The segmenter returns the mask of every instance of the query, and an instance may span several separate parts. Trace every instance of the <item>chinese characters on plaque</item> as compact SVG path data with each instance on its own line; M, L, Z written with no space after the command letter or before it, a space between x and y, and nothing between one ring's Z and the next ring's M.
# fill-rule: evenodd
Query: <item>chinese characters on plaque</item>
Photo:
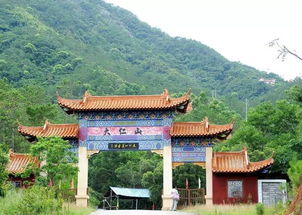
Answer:
M134 131L133 133L133 129L131 126L131 129L127 129L122 127L118 129L119 135L127 135L127 130L130 133L137 135L140 134L138 135L142 135L143 133L143 131L139 128L137 127ZM111 134L110 130L107 126L104 131L103 136L110 135L111 135ZM115 129L111 129L112 130L116 130L116 127Z
M166 131L165 127L158 126L158 127L147 126L135 127L130 126L126 127L113 126L111 126L106 127L88 127L87 132L88 130L88 136L114 136L129 135L133 135L137 136L137 135L141 136L146 135L163 135Z
M130 149L128 150L132 149L131 150L137 149L139 148L139 144L137 143L109 143L108 145L108 149L115 150L125 150Z
M148 126L128 125L125 123L122 125L115 125L117 124L102 126L97 126L95 123L94 127L80 127L80 139L83 143L87 144L90 150L101 150L105 151L110 150L143 150L162 149L164 144L165 143L169 143L170 139L170 126Z

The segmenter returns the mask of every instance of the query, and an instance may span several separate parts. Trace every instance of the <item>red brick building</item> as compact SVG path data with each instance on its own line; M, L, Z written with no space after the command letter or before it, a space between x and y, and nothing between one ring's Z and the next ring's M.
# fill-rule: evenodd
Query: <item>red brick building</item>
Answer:
M261 177L261 172L272 165L274 161L272 158L257 162L250 162L248 154L246 149L238 152L214 152L213 155L212 166L213 164L213 203L216 204L248 203L258 203L258 181Z

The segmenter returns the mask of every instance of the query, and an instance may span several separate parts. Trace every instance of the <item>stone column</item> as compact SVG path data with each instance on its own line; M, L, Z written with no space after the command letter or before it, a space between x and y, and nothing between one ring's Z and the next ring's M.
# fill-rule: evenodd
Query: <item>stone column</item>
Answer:
M88 159L87 150L86 146L79 146L78 153L78 159L79 157L78 164L79 171L78 174L77 193L76 197L75 195L76 201L76 206L81 207L86 207L88 206L88 202L89 196L87 195L88 181Z
M206 205L212 205L213 203L213 181L212 164L212 160L213 152L212 147L206 147L206 195L205 197L206 201Z
M171 210L172 204L171 192L172 190L172 151L171 142L169 141L168 143L164 144L163 151L163 186L162 205L162 210Z

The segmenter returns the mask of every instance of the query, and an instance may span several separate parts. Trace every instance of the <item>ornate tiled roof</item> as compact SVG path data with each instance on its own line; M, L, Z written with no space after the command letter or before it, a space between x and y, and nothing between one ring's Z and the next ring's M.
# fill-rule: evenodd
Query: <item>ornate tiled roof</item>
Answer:
M237 152L215 152L213 153L213 157L212 164L213 172L218 173L249 173L258 171L269 166L273 164L274 160L271 158L262 161L256 162L250 162L249 159L246 148L244 150Z
M224 134L227 136L232 130L233 124L221 125L209 125L206 117L202 122L177 122L173 123L170 132L171 136L175 137L190 136L211 136L219 134ZM35 127L25 126L19 125L18 130L21 134L25 136L38 137L49 137L56 136L64 138L77 138L78 136L79 128L78 124L52 124L46 121L43 127L39 126Z
M6 167L7 172L10 174L22 173L26 168L31 163L37 166L41 165L36 157L29 156L31 155L25 154L15 153L10 150L9 157L9 161Z
M58 103L66 112L81 111L111 110L166 110L175 109L181 112L186 112L188 106L190 102L190 91L183 96L176 98L171 98L166 88L163 93L159 95L144 95L122 96L92 96L86 91L82 99L65 99L59 96L58 97Z
M78 124L53 124L49 123L46 119L46 121L43 127L39 126L35 127L25 126L19 125L18 130L21 134L25 136L40 137L50 137L55 136L65 138L77 138L78 136L79 128Z
M170 132L171 136L176 137L198 136L211 136L220 134L229 135L231 132L233 128L233 124L219 125L215 125L209 124L208 118L206 116L203 121L199 122L174 122L173 124Z

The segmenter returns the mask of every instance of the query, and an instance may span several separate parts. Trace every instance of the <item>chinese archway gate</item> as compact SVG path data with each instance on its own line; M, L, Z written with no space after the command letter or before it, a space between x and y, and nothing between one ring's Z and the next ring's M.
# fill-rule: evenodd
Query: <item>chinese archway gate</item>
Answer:
M221 125L210 125L207 118L200 122L173 122L175 114L180 113L184 114L191 108L190 97L190 92L178 98L171 98L166 88L163 93L159 95L117 96L92 96L86 91L82 99L65 99L58 96L58 103L67 114L76 114L78 118L78 124L51 124L46 120L44 127L37 127L19 126L19 132L31 141L36 140L36 137L45 137L58 136L68 140L73 145L73 149L78 155L79 160L78 165L79 168L76 201L77 206L87 207L88 195L87 196L88 178L88 156L101 151L146 150L163 154L163 193L162 198L164 211L170 209L172 202L171 198L172 182L172 167L189 162L206 167L206 204L212 204L212 146L215 140L220 139L224 139L232 132L233 124Z

